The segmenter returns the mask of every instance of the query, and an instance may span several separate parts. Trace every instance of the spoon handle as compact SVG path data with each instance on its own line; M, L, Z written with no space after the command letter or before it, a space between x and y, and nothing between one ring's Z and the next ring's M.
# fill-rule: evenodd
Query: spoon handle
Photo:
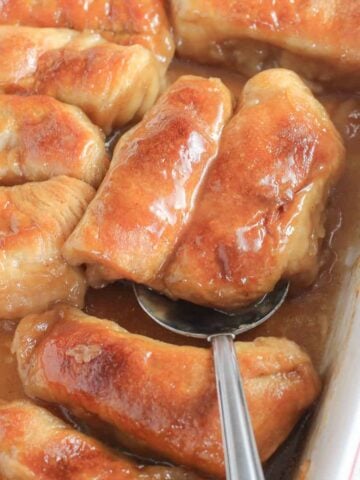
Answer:
M264 478L250 419L243 387L234 346L234 339L232 335L223 334L209 337L212 343L218 396L220 407L226 474L227 480L263 480Z

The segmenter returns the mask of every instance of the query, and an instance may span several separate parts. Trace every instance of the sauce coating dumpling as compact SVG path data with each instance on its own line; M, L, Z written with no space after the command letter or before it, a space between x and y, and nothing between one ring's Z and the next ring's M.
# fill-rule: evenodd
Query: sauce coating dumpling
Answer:
M62 103L50 97L44 96L30 96L0 95L0 185L13 185L33 181L45 180L57 175L66 175L80 179L96 187L99 185L107 169L109 162L105 149L104 138L100 130L92 124L81 110L73 106Z
M359 90L360 86L360 4L357 0L191 0L171 0L173 21L177 38L177 50L180 55L204 63L225 65L251 76L266 68L280 66L294 70L310 79L319 80L324 83Z
M86 282L82 271L67 264L61 254L62 245L80 219L94 194L94 189L89 185L77 179L64 176L60 176L43 182L30 183L11 187L0 187L0 319L15 319L30 313L43 311L55 302L64 301L82 307L86 288Z
M96 196L79 225L66 243L63 253L70 263L76 265L83 263L91 265L89 272L91 283L95 285L121 278L128 278L142 283L154 282L161 268L171 253L189 218L204 174L217 154L222 128L232 112L231 94L220 80L184 75L169 88L139 124L121 138L116 147L110 168Z
M211 102L204 87L210 80L197 77L184 77L177 81L137 127L123 137L116 148L113 163L97 195L77 228L65 244L64 253L69 262L76 265L83 263L89 264L88 275L92 284L124 278L149 285L173 297L216 308L231 310L252 302L271 290L281 278L291 279L293 284L308 285L314 280L318 270L318 249L324 235L323 218L329 191L339 176L344 158L344 147L325 110L296 74L281 68L260 73L247 83L242 94L238 111L223 130L218 129L215 149L196 136L204 124L193 100L186 99L179 109L168 108L184 86L195 81L203 88L197 98L207 114L215 104L215 97L210 89ZM204 159L217 156L210 168L200 170L198 156ZM202 183L199 195L192 196ZM193 173L188 176L193 163Z
M242 93L239 109L223 131L219 154L205 182L189 227L164 272L165 287L170 294L193 302L221 309L232 310L254 301L273 289L281 277L291 279L293 284L308 285L314 281L319 267L319 246L325 234L323 225L325 208L330 189L337 179L342 168L345 154L341 139L322 105L318 102L296 74L287 70L273 69L260 73L247 82Z
M10 403L0 403L0 473L2 480L12 480L16 479L27 480L173 480L201 480L198 476L180 468L159 466L137 466L133 460L123 455L117 455L99 442L73 428L41 407L35 405L28 401L15 401Z
M21 321L15 333L13 348L17 356L19 372L26 393L32 397L64 405L78 415L91 414L114 427L121 440L135 450L152 452L172 462L202 471L208 475L225 478L220 420L211 351L207 348L172 345L128 332L115 323L87 315L75 308L60 305L52 310L39 315L28 316ZM287 436L303 412L318 396L320 384L319 379L308 356L294 343L285 339L259 338L252 342L236 342L236 350L254 431L261 458L265 461Z
M154 102L159 92L161 76L158 65L152 53L140 45L122 46L107 42L99 34L81 33L66 29L40 28L9 26L0 26L0 93L15 93L48 95L69 104L80 107L96 125L100 126L106 133L131 121L141 118Z
M174 47L169 25L162 0L91 0L53 0L49 1L27 0L13 0L0 3L0 24L32 26L37 27L63 27L78 30L90 30L99 32L103 37L112 42L126 45L139 44L148 48L154 53L161 64L166 67L172 58Z

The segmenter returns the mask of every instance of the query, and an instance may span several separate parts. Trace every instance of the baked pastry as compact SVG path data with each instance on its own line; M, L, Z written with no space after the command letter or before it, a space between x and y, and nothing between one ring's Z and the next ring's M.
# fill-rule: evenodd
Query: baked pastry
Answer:
M290 278L294 285L308 286L315 278L318 271L318 248L324 233L323 224L325 207L330 188L338 178L344 159L344 149L341 139L323 108L295 73L281 69L273 69L259 74L249 81L244 88L237 113L224 128L217 157L209 171L190 176L203 184L190 218L188 205L195 203L191 197L182 205L178 177L167 174L173 167L173 159L180 158L183 166L187 161L182 144L175 144L174 133L164 133L163 108L172 92L188 78L178 81L140 124L121 140L115 151L115 158L100 190L80 223L64 246L64 255L71 264L90 264L89 281L96 286L102 282L124 278L149 285L173 297L225 310L232 310L252 302L273 289L281 277ZM200 120L194 109L195 124L190 123L186 98L182 107L190 126L185 138L194 152L199 150L199 140L194 141L193 130ZM201 98L207 106L212 103L201 93ZM162 172L171 180L169 189ZM176 145L175 156L168 153ZM199 84L210 80L196 79ZM177 127L176 136L184 131ZM180 118L177 109L173 118ZM217 147L210 151L216 156ZM145 128L146 142L142 139Z
M360 5L358 0L311 0L282 0L272 1L252 0L171 0L173 22L177 39L177 50L180 55L204 63L225 65L251 76L266 68L280 66L292 69L312 80L319 80L325 83L360 90Z
M319 266L319 246L324 235L325 208L330 189L338 178L343 166L345 151L340 137L324 109L295 73L281 69L274 69L260 73L247 82L243 90L238 111L224 129L219 154L205 182L190 225L165 269L164 276L165 289L175 297L226 310L232 310L254 301L273 289L281 278L291 279L293 286L307 286L315 280Z
M217 153L222 129L231 114L232 107L230 93L220 80L184 75L173 84L139 124L121 138L115 149L110 168L101 187L82 220L65 245L64 254L69 262L74 265L85 263L92 266L88 269L91 285L100 285L104 282L124 277L143 283L154 281L164 263L172 252L191 213L202 178Z
M42 408L27 401L17 401L9 403L0 403L0 473L2 480L122 480L201 480L198 476L190 473L180 468L157 466L138 466L128 457L117 455L97 441L86 435L82 434Z
M96 187L99 185L109 165L109 160L105 150L104 139L100 130L92 124L80 109L60 102L50 97L44 96L30 96L0 95L0 185L13 185L31 181L45 180L58 175L66 175L80 179Z
M83 33L65 29L38 28L11 26L0 26L0 93L40 94L52 96L66 103L80 107L96 125L100 126L106 133L129 122L140 118L156 99L160 86L160 76L158 64L151 52L139 45L126 47L107 42L99 34Z
M64 242L76 225L94 194L94 189L89 185L77 179L64 176L60 176L40 183L31 183L10 187L0 187L0 319L15 319L30 313L43 311L57 301L61 300L82 307L86 288L86 282L81 269L69 266L61 255L61 248Z
M27 316L20 323L15 333L13 349L17 356L19 372L25 391L29 396L64 405L80 417L92 415L113 426L124 444L135 450L148 451L179 464L202 471L206 474L224 477L223 453L218 405L211 353L209 349L171 345L138 335L130 334L115 323L89 316L75 308L60 305L44 314ZM315 399L319 391L319 379L308 356L293 343L285 339L260 338L250 343L236 342L236 348L257 443L262 460L266 460L286 437L302 413Z
M49 2L34 0L12 0L0 3L0 24L33 26L38 27L65 27L81 31L86 30L96 31L109 41L125 45L140 44L152 50L161 64L166 67L173 56L174 46L162 0L97 0L93 1L83 0L72 1L64 0L53 0Z

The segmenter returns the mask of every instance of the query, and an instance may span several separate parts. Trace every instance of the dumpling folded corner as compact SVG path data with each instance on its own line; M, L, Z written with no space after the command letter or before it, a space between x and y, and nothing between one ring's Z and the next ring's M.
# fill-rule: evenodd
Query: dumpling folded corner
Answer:
M99 185L107 170L109 162L105 147L103 134L86 116L79 108L65 104L47 96L30 96L0 95L0 185L10 186L24 183L28 181L42 181L54 176L65 175L80 179L95 187Z
M90 282L95 285L125 277L142 283L155 282L160 269L171 253L191 214L200 184L205 173L217 153L222 129L232 112L232 99L229 91L219 79L190 76L183 76L168 89L139 124L121 138L115 149L110 168L95 198L84 217L67 242L63 251L66 258L72 265L87 264Z
M328 196L343 169L345 150L341 139L325 110L295 73L282 69L272 69L261 73L249 80L243 90L238 111L224 129L218 156L205 181L189 226L163 272L165 287L173 296L212 307L228 310L236 309L256 300L273 289L281 278L291 279L293 287L309 286L318 274L320 245L325 235L324 224Z
M64 176L59 176L43 182L36 182L10 187L0 187L0 319L16 319L28 314L43 311L56 302L63 301L82 307L87 283L82 270L68 265L60 253L64 242L79 221L95 192L91 186L77 179Z
M112 129L120 127L132 120L138 120L152 106L159 92L161 80L161 75L158 64L150 51L140 45L123 46L107 42L100 35L86 32L81 33L65 29L23 27L18 26L0 26L0 93L15 93L48 95L66 103L80 107L96 125L100 126L107 135Z
M0 403L0 473L2 480L98 480L201 480L198 476L190 473L180 468L159 466L146 466L138 465L128 457L115 453L97 441L71 427L45 409L28 401L15 401L8 403Z
M335 1L319 0L314 1L304 0L279 0L275 2L258 0L171 0L172 20L174 26L178 55L193 59L199 62L226 66L239 71L248 76L252 76L262 70L279 66L294 70L311 80L320 81L327 85L356 90L360 90L360 5L358 0Z
M150 452L169 461L219 477L224 477L224 465L220 423L212 359L210 349L172 345L127 332L115 323L89 316L70 306L59 305L43 314L26 316L19 324L14 336L13 349L17 357L19 374L27 395L46 401L62 404L79 416L92 415L113 426L124 443ZM297 345L285 339L260 338L252 342L236 342L236 349L256 439L262 461L266 460L285 439L301 415L317 397L320 386L319 379L309 358Z
M125 45L140 44L151 50L155 55L161 65L166 68L172 59L174 52L174 45L164 5L162 0L99 0L91 2L87 0L81 0L65 2L61 0L54 0L50 2L40 2L36 0L13 0L9 2L0 3L0 24L39 27L47 27L68 28L80 31L87 30L96 31L109 41Z

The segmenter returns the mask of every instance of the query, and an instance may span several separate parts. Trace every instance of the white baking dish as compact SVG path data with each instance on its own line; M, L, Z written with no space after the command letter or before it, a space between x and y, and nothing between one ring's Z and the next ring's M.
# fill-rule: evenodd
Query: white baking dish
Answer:
M334 324L329 339L326 354L323 361L324 381L324 387L298 471L297 478L307 480L360 480L360 474L360 260L358 256L360 250L353 246L347 252L347 264L351 269L344 274L341 290L339 294L336 315L337 320Z

